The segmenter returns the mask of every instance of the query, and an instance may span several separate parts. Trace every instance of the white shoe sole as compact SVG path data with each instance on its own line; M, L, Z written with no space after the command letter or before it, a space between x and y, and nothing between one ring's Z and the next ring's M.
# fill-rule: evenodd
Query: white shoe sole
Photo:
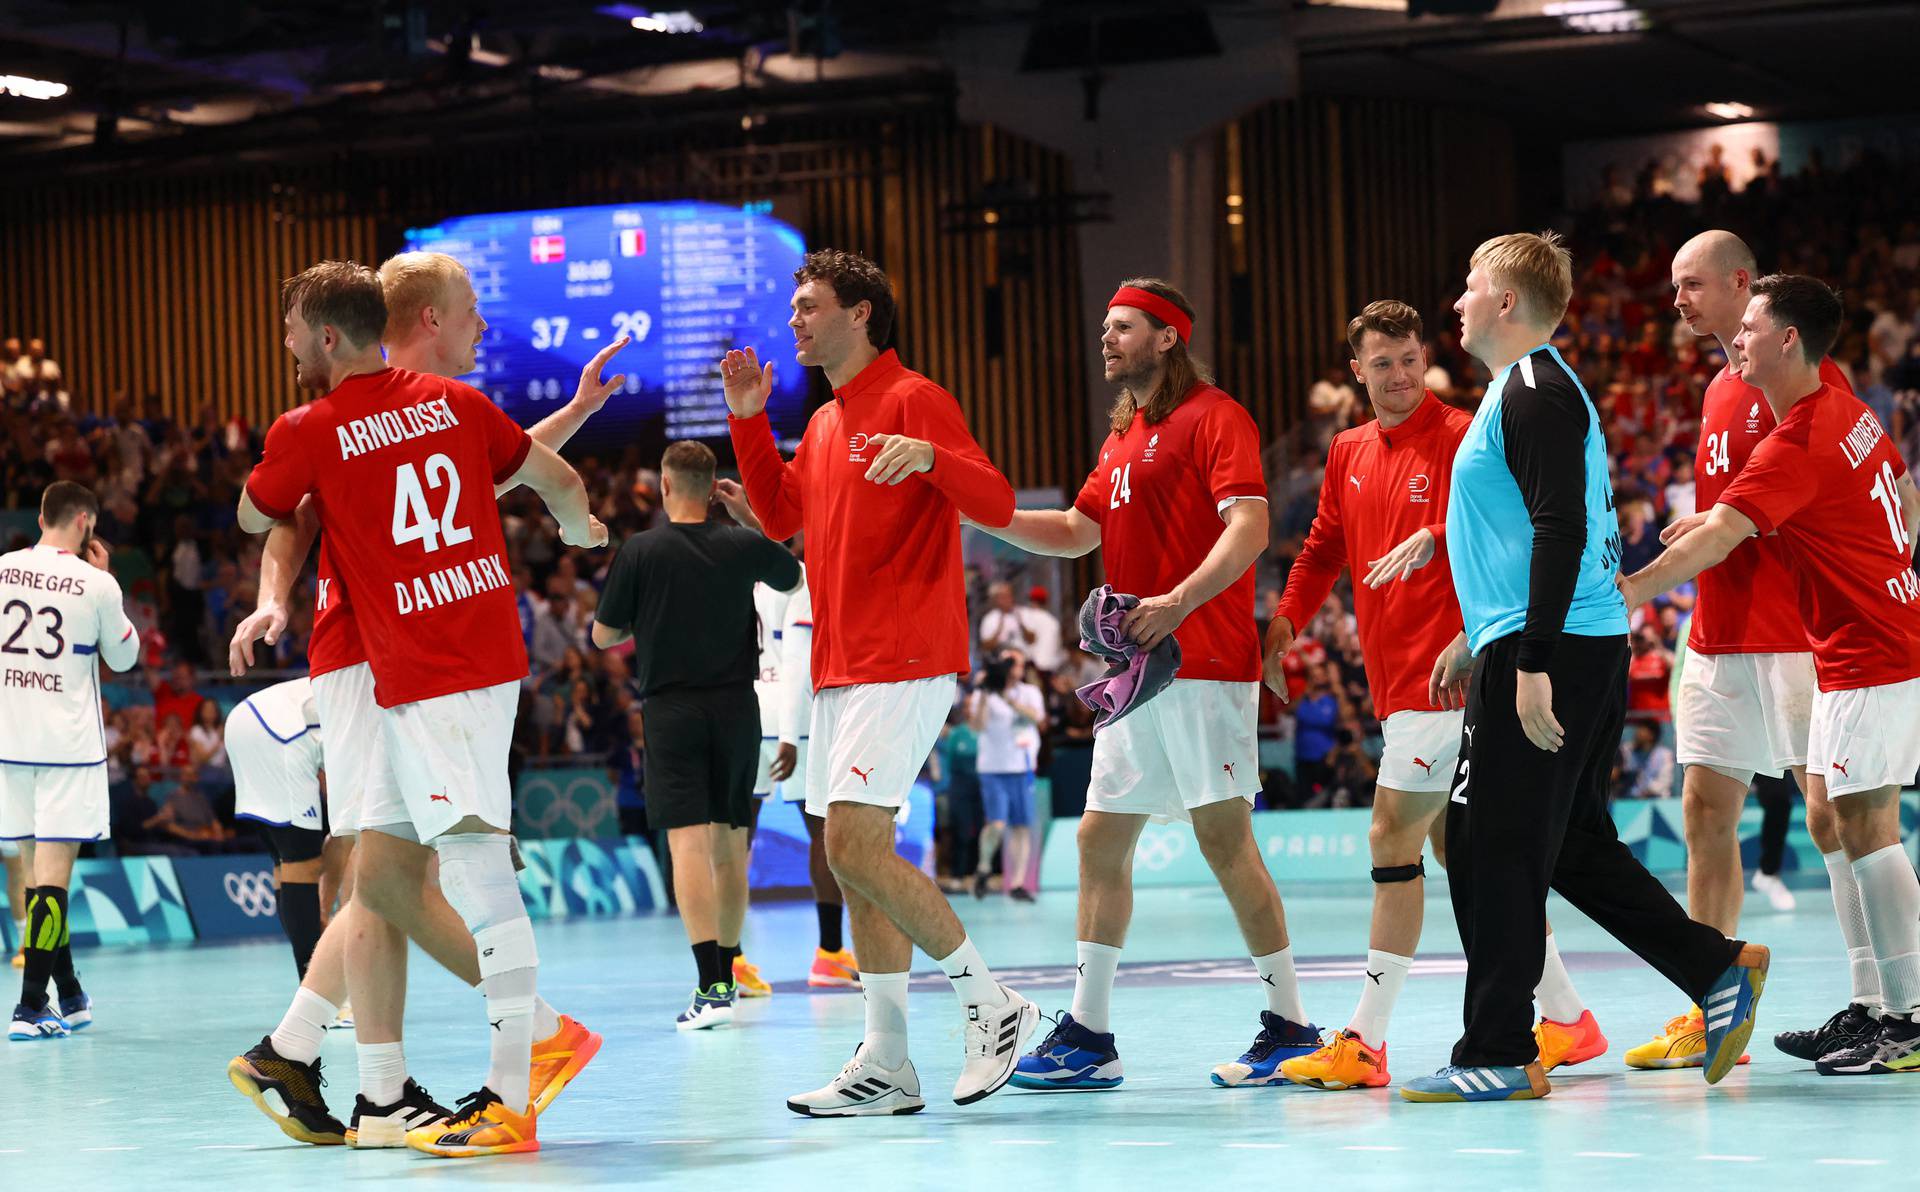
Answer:
M386 1119L363 1119L364 1124L357 1128L350 1128L346 1136L348 1145L358 1149L397 1149L406 1147L407 1126Z
M734 1017L734 1007L728 1007L722 1010L710 1010L689 1019L676 1021L676 1029L682 1032L691 1032L728 1026L732 1024Z
M796 1099L787 1100L787 1106L791 1111L804 1116L824 1118L840 1117L905 1115L919 1112L925 1109L925 1099L895 1090L869 1102L836 1106L814 1106Z
M986 1098L1006 1085L1016 1069L1019 1058L1025 1053L1026 1044L1039 1019L1038 1007L1009 990L1009 996L1021 1000L1018 1022L1012 1045L1008 1051L1003 1065L988 1084L976 1090L964 1092L965 1074L955 1088L953 1100L958 1105L969 1105Z

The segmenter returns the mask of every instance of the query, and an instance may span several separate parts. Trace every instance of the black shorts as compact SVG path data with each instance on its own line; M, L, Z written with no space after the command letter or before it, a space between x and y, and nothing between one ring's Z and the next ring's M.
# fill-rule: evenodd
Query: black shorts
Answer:
M266 834L269 851L276 864L308 862L321 858L327 834L324 828L319 830L280 825L266 825Z
M644 794L648 826L656 831L714 823L746 828L751 821L752 792L759 760L761 736L758 699L750 683L724 688L678 689L647 696L643 706L646 739Z

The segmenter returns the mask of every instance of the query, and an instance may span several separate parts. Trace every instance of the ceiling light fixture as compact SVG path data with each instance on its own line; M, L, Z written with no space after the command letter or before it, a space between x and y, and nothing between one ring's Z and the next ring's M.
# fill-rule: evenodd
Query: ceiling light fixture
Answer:
M47 100L58 98L67 94L70 88L65 84L22 76L7 74L0 76L0 92L20 98Z
M1646 13L1629 6L1625 0L1558 0L1542 6L1544 15L1555 17L1569 28L1579 32L1597 34L1636 32L1648 28Z
M1745 103L1721 101L1705 103L1704 110L1709 114L1724 120L1743 120L1752 118L1755 114L1755 109Z

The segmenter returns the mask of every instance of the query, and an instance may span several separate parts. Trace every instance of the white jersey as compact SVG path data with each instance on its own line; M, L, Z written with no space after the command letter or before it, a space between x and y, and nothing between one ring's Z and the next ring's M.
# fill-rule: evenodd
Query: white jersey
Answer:
M792 594L776 591L764 583L756 583L753 592L756 612L758 657L754 686L760 709L761 735L764 740L778 737L781 712L782 631L786 605Z
M779 726L775 732L781 743L801 745L808 741L814 696L811 666L813 627L810 593L802 575L802 583L787 595L780 637L782 663Z
M312 680L304 676L260 690L236 706L228 715L225 734L226 750L235 782L235 815L271 824L319 830L322 824L318 775L324 767L323 745Z
M116 673L131 669L139 655L139 637L123 608L121 588L113 576L65 550L39 545L0 556L0 763L46 766L95 766L107 760L97 661L103 658Z

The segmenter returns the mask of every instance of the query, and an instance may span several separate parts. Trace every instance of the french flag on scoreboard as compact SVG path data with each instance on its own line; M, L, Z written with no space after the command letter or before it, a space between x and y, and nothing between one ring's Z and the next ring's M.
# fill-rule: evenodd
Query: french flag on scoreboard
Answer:
M644 228L623 228L617 230L618 251L622 256L635 257L644 255L646 250L646 234Z
M530 238L530 255L533 263L540 264L563 261L565 257L565 238L561 235L537 235Z

